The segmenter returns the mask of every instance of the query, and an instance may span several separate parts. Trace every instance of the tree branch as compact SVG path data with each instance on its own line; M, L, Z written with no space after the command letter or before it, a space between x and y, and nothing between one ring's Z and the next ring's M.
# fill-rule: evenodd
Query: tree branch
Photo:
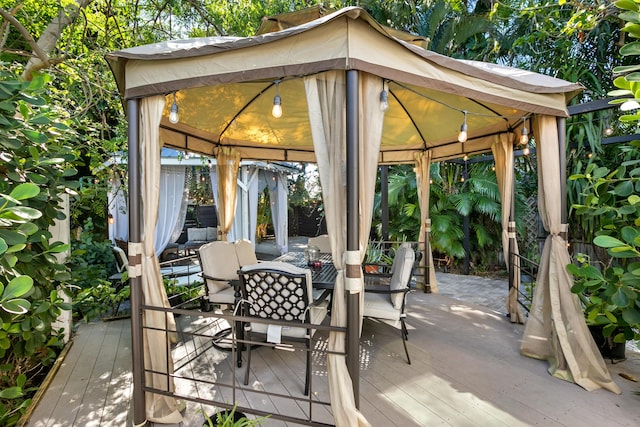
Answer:
M23 37L39 60L47 66L49 65L49 59L48 54L41 49L33 37L25 27L10 13L1 8L0 9L0 16L1 16L15 27Z

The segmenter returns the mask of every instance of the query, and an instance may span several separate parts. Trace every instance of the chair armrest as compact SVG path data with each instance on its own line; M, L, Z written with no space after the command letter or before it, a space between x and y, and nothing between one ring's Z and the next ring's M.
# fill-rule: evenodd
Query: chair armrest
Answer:
M312 301L312 303L310 303L310 306L319 306L331 295L332 291L328 289L326 290L324 290L318 299Z
M365 286L364 291L370 293L393 294L404 293L408 293L411 289L408 287L400 289L391 290L388 286Z

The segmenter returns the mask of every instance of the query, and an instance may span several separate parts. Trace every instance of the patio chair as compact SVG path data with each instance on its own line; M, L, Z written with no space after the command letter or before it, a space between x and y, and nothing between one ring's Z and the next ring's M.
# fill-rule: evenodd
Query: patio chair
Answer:
M326 234L314 237L310 237L308 240L307 246L315 246L319 248L321 253L327 253L331 254L331 245L329 236Z
M383 282L377 286L372 286L371 282L365 287L363 317L379 319L394 322L396 327L399 322L402 340L408 364L411 364L411 362L406 343L408 336L408 332L405 321L406 315L405 309L406 303L406 295L410 290L409 285L411 278L415 260L415 253L409 244L403 243L397 251L394 260L395 268L387 285Z
M242 303L243 315L257 319L245 326L245 338L250 342L257 336L272 344L275 348L291 350L292 346L283 344L283 341L303 342L306 346L306 370L304 394L308 396L311 371L311 340L315 330L311 326L321 324L326 317L328 304L327 300L312 301L311 271L282 262L264 262L242 267L239 275L242 283ZM250 369L252 345L246 345L247 354L244 384L248 384Z
M232 242L220 241L214 241L201 246L198 250L198 255L202 271L202 276L206 286L203 306L208 309L208 304L225 305L230 305L234 304L236 299L235 290L230 281L238 279L238 274L239 266L235 248Z
M234 244L236 253L240 267L247 265L252 265L258 263L258 260L253 246L250 240L243 239L237 240Z

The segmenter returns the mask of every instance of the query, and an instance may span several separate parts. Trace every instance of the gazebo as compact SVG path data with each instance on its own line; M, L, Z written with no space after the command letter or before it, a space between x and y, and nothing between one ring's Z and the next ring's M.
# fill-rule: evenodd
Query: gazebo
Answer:
M234 212L234 221L230 230L230 240L247 239L255 245L259 193L267 187L269 194L276 246L281 253L286 252L288 247L288 200L287 175L298 171L294 167L281 163L254 161L245 161L240 164L236 191L239 195ZM159 210L155 234L155 249L158 257L168 245L177 241L184 227L189 199L187 175L187 169L193 168L207 169L207 173L200 176L210 181L214 201L218 202L217 173L217 160L199 155L190 155L167 148L162 148L160 157L161 169L160 173ZM112 174L108 196L108 208L110 221L109 228L109 239L128 241L129 216L128 202L122 178L116 174ZM127 162L126 155L115 154L105 163L106 167Z
M571 261L566 246L566 207L564 201L566 103L582 89L580 85L526 71L483 62L456 60L424 49L426 40L385 28L359 7L349 7L297 25L285 16L264 19L263 31L251 38L213 37L164 42L112 52L106 56L126 104L129 123L130 200L143 203L130 203L129 251L131 270L135 421L177 422L180 417L165 377L146 373L163 371L169 352L151 352L149 348L168 347L166 336L142 328L140 317L146 325L165 325L166 313L144 310L140 315L140 305L167 307L153 247L152 228L156 218L159 153L163 146L217 157L221 232L226 233L231 222L237 170L241 159L314 162L318 164L334 265L337 271L331 319L332 325L346 326L347 334L330 333L329 348L347 355L329 354L327 358L332 408L337 426L369 425L358 410L358 342L363 284L361 268L370 228L377 165L400 163L415 163L422 213L421 239L427 242L426 259L432 264L428 243L429 166L432 162L493 151L503 207L503 241L513 254L517 252L512 217L513 151L521 137L534 138L539 164L539 210L548 233L532 308L520 351L525 355L548 360L552 375L574 381L588 390L602 387L619 392L588 332L576 297L570 291L572 280L564 268ZM513 322L524 322L515 300L515 282L507 306ZM168 393L145 396L147 388L164 388Z

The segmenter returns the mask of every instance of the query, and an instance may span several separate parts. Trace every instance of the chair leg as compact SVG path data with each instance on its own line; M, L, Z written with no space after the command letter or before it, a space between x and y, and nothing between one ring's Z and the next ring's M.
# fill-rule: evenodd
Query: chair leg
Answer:
M250 344L245 345L247 352L246 368L245 372L244 385L248 385L250 371L251 355L251 349L252 345ZM251 333L247 331L245 331L244 336L248 341L251 341Z
M307 352L306 363L305 386L304 391L304 395L307 396L309 395L309 386L311 378L311 364L312 360L311 353L311 349L310 340L307 340L307 349L306 354Z
M408 332L404 319L401 319L401 330L402 340L405 352L407 358L408 364L411 364L411 362L406 342L408 339Z

